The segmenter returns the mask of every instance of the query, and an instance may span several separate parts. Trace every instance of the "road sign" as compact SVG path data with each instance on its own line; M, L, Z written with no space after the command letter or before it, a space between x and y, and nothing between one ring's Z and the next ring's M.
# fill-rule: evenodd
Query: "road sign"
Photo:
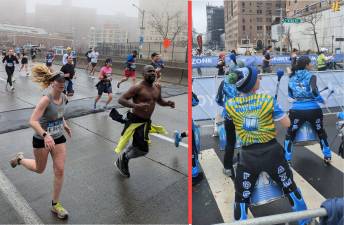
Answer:
M282 21L282 23L299 23L303 22L301 18L284 18Z
M339 42L344 41L344 38L336 38L335 41Z

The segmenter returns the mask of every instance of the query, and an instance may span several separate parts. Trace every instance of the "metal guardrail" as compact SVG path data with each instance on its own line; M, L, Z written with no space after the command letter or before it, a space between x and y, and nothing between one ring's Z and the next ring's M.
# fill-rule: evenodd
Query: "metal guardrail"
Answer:
M268 225L283 224L283 223L287 225L291 222L297 221L303 219L309 218L313 218L327 216L327 212L326 209L322 208L317 208L319 209L314 209L296 212L293 212L262 217L239 221L228 223L216 224L219 225Z

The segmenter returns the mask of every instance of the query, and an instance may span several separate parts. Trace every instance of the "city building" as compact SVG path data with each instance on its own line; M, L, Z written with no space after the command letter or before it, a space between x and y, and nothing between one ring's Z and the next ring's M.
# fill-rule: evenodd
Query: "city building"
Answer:
M89 31L89 47L94 47L102 43L106 44L123 43L127 43L128 41L128 32L120 27L118 24L105 24L100 28L91 27Z
M224 11L225 33L225 49L228 50L239 48L257 48L258 50L272 44L271 29L272 24L277 20L279 21L280 16L285 17L286 0L266 1L251 1L233 0L231 1L224 1Z
M222 6L215 6L208 5L206 6L207 24L207 43L209 48L218 49L223 49L224 47L220 37L224 32L224 7Z
M309 50L316 52L321 48L327 48L331 52L344 52L344 41L341 41L344 36L344 27L340 21L344 21L344 12L343 8L339 11L335 12L331 9L331 2L322 1L318 1L315 3L308 1L306 5L301 1L298 5L298 7L288 8L289 3L287 1L287 10L289 13L289 17L300 18L302 22L300 23L283 23L283 38L282 40L284 48L296 48L303 52ZM311 17L316 18L315 29L317 37L318 47L317 47L311 24L306 21ZM279 36L278 28L281 25L272 25L272 31L273 39ZM290 33L290 41L289 43L287 33L288 29ZM341 7L344 7L344 1L341 1Z
M17 47L27 45L37 45L43 48L51 48L55 46L66 46L64 47L71 46L73 39L62 35L58 35L50 34L45 30L41 28L14 25L4 24L0 24L0 44L4 47Z
M326 1L314 0L303 1L301 0L287 0L286 3L286 12L287 17L293 17L299 15L304 15L315 11L319 12L326 9L329 5Z
M88 42L87 37L90 27L95 26L96 10L92 8L89 8L72 6L72 1L63 0L60 5L36 4L34 16L34 27L40 27L46 30L50 33L58 33L68 35L73 37L75 48L85 48L88 46Z

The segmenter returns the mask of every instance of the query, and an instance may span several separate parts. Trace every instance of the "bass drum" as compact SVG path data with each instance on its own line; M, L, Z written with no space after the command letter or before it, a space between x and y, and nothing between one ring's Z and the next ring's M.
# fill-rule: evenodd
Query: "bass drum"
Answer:
M293 144L296 145L302 146L315 144L318 143L318 139L317 134L310 123L307 121L303 123L296 133L295 139Z
M250 201L252 206L256 206L263 205L282 198L284 195L282 190L270 177L266 172L261 172L255 185Z

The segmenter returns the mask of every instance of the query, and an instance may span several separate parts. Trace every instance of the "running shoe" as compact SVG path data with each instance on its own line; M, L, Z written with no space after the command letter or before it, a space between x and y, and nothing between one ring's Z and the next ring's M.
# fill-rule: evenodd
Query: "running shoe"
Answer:
M182 138L181 139L181 135L179 131L177 130L175 130L174 133L174 139L175 147L179 147L179 144Z
M197 176L196 177L192 177L192 186L194 186L198 184L203 180L204 176L203 172L199 172Z
M57 202L57 204L53 206L52 205L51 211L56 214L58 218L63 219L69 218L68 217L68 212L67 210L63 208L62 204L59 202Z
M120 155L116 161L115 164L119 171L121 175L125 176L125 177L129 178L130 176L128 165L128 158L127 160L124 153Z
M24 159L24 155L23 155L24 153L22 152L20 152L16 154L15 157L14 157L10 160L10 164L12 167L13 168L14 168L18 165L20 165L19 161L23 159Z
M326 157L325 155L324 159L324 163L327 165L329 165L331 162L331 157Z
M29 77L31 75L28 73L26 73L26 76Z
M233 176L235 176L233 167L229 169L223 168L223 173L227 176L233 178L235 177Z
M117 88L120 88L120 82L117 81L117 85L116 83Z
M11 91L14 91L15 90L14 86L10 86Z

